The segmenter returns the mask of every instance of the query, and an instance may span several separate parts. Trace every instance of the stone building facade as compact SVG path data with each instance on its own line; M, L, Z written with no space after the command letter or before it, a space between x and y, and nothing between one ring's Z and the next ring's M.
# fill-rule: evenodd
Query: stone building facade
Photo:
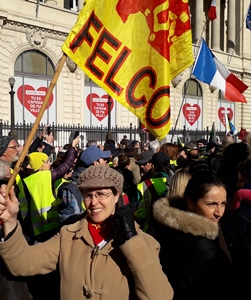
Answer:
M0 74L0 118L4 121L10 121L11 117L10 100L8 78L13 75L16 81L14 86L15 96L15 122L34 122L46 90L62 55L61 47L68 33L77 20L78 12L83 6L83 0L11 0L9 1L0 1L0 61L1 65ZM217 19L212 22L207 20L207 13L211 0L189 0L193 36L194 56L197 54L200 38L204 38L216 57L232 72L249 86L251 85L251 31L244 26L250 0L216 0L217 6ZM247 100L247 104L243 104L226 101L220 91L200 82L191 76L191 68L189 68L172 80L171 87L171 113L172 127L181 128L185 127L193 130L205 128L215 122L217 130L224 130L224 111L228 112L237 129L244 127L251 132L251 89L247 89L244 94ZM69 61L64 66L49 102L49 106L42 120L45 123L92 125L107 124L107 113L97 119L90 104L90 94L100 100L105 99L105 92L91 82L81 70ZM126 109L116 102L112 106L112 126L127 126L131 123L138 127L138 119ZM192 119L188 117L192 114Z

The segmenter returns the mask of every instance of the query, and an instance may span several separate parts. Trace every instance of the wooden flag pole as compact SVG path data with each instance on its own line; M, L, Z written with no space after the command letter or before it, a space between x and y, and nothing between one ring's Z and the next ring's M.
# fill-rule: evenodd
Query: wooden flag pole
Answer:
M27 153L39 125L45 111L47 107L47 105L53 90L57 82L59 76L61 72L67 57L68 56L64 53L61 58L59 62L58 66L51 81L44 100L37 117L32 128L18 160L15 165L14 170L8 182L6 189L6 195L5 197L7 198L9 194L11 188L14 183L16 176L20 170L21 165Z

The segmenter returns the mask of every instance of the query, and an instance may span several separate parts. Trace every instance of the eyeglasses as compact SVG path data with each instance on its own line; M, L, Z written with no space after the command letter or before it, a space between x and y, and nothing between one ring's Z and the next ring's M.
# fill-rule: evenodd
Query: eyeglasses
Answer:
M93 197L95 196L95 197L98 201L102 201L104 200L112 194L113 194L112 192L108 193L102 192L98 192L94 193L89 193L85 195L84 196L84 201L88 202L92 201Z
M11 148L15 150L18 150L20 147L20 145L18 144L14 146L10 146L6 148Z

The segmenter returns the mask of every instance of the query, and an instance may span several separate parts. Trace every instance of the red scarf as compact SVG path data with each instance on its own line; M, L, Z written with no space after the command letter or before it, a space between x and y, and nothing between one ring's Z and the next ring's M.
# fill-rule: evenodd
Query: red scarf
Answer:
M95 245L99 244L101 242L109 236L115 228L115 222L114 218L110 217L103 222L99 223L94 223L90 218L86 219L88 220L88 229L92 237L93 241Z

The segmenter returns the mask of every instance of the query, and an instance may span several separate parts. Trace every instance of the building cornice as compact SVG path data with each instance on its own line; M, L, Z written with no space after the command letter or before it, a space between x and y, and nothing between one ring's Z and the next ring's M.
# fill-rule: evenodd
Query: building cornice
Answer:
M12 20L7 18L3 16L0 16L0 24L4 29L8 29L8 30L21 32L26 34L28 33L32 33L37 32L47 38L51 38L55 40L56 39L62 41L60 40L65 40L69 32L61 31L53 29L43 26L39 26L29 23L25 23Z

